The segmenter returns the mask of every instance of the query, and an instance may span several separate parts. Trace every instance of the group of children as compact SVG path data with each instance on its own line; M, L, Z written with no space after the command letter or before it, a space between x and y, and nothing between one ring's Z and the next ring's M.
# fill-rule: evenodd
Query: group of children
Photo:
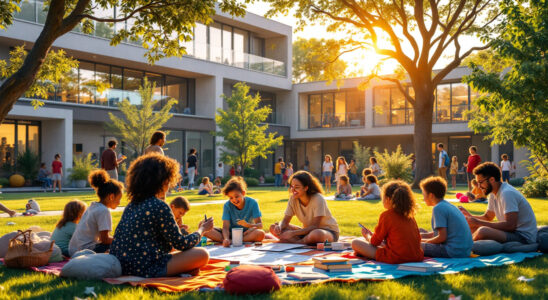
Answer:
M352 186L350 183L349 177L346 175L340 175L338 179L338 183L337 192L335 195L335 199L340 200L346 200L351 199L355 197L359 200L375 200L381 198L381 191L378 185L378 179L373 173L372 168L365 168L362 172L362 180L364 184L360 189L354 196L352 190Z

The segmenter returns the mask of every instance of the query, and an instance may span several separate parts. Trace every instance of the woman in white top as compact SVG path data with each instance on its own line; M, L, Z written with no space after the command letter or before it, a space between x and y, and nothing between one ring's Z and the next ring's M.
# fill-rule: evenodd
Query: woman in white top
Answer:
M380 170L381 172L380 166L379 166L375 157L370 157L370 168L375 176L378 177L380 174Z
M331 181L333 166L332 159L330 155L325 155L325 158L322 167L322 176L324 180L324 182L326 193L330 193L331 191Z
M347 175L348 173L348 165L344 157L343 156L339 156L337 159L336 168L336 177L335 179L337 183L337 189L339 185L339 177L343 175Z

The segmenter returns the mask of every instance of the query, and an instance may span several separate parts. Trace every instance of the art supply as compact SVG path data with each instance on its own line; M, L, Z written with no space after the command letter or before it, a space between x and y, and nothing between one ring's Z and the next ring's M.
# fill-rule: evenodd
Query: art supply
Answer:
M232 245L236 247L239 247L243 245L243 228L233 228L232 231Z
M317 250L324 250L325 248L325 244L323 243L317 243Z
M203 236L202 236L200 244L201 247L203 247L207 246L207 237Z
M341 242L334 242L330 245L332 245L332 250L341 251L339 250L344 250L345 248L345 243Z
M204 215L204 222L208 221L207 220L207 217L205 213Z
M285 269L286 272L293 272L295 271L295 267L293 266L286 266Z
M254 245L255 247L259 247L262 246L262 242L255 242Z

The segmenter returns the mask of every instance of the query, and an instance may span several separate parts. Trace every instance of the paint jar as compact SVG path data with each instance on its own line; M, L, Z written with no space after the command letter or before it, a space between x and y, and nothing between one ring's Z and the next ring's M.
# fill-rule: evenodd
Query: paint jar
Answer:
M232 231L232 245L236 247L242 246L243 244L243 228L233 228Z

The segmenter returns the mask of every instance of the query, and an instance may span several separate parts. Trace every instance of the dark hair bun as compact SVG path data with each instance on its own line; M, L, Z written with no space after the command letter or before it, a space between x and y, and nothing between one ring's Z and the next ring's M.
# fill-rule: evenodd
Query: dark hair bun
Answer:
M96 189L102 186L107 183L110 179L110 177L108 173L104 170L97 170L92 172L91 172L88 179L91 186Z

